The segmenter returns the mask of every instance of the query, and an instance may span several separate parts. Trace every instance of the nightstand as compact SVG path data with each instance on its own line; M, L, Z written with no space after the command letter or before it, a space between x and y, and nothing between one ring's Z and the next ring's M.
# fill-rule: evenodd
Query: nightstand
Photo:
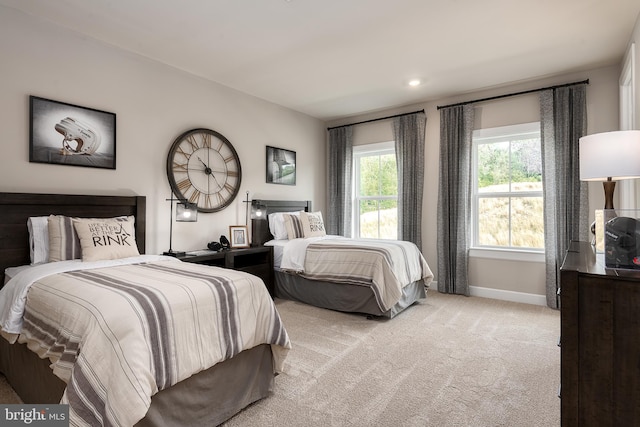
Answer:
M215 266L243 271L254 275L262 279L269 292L272 297L274 296L274 279L273 248L268 246L259 246L257 247L232 249L219 251L207 251L205 250L188 253L182 257L177 258L183 261Z

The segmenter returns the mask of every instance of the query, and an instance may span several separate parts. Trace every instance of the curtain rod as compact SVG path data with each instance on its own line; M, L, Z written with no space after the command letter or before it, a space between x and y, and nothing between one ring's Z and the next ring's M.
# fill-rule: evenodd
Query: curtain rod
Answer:
M424 113L424 109L416 111L407 113L398 114L390 116L373 119L358 122L354 123L337 126L327 128L328 131L338 128L349 126L356 125L373 122L383 120L390 119L403 116L419 113Z
M501 95L468 101L451 104L437 107L438 110L445 108L464 105L475 103L488 101L503 98L514 96L527 94L541 91L545 90L554 89L581 84L589 84L589 79L581 81L572 83L563 84L541 88L529 90L508 94Z

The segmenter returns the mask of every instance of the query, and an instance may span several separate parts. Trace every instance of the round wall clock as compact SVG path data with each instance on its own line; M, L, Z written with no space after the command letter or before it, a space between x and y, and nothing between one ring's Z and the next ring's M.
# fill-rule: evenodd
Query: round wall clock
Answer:
M170 185L176 197L196 204L199 212L214 212L222 210L232 202L238 193L241 182L241 167L238 155L230 141L218 132L207 129L200 128L186 131L173 142L167 158L167 174Z

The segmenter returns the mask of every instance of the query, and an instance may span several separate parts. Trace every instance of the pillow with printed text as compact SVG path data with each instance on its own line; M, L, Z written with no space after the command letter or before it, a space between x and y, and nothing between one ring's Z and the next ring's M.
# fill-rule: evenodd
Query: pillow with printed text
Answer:
M302 225L303 233L305 238L312 237L318 237L327 235L325 229L321 212L313 212L309 213L305 212L301 212L300 216L300 220Z
M127 217L107 218L73 218L73 224L80 241L83 261L95 261L125 258L139 255L137 244L135 239L134 216Z

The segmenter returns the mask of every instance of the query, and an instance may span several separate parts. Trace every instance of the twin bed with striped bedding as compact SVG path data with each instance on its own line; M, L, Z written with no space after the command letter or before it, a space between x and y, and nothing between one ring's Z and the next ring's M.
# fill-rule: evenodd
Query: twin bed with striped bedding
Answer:
M353 239L326 234L321 212L311 212L311 201L272 200L254 199L252 203L252 239L254 244L274 247L275 285L275 296L334 310L371 316L392 318L413 304L426 297L426 290L433 279L433 275L418 247L413 243L395 240L369 239Z
M284 247L281 269L311 280L336 283L358 285L370 288L381 311L386 313L401 299L404 286L419 281L424 286L428 286L433 275L425 260L415 245L405 241L373 239L351 239L338 236L324 236L316 238L294 239Z
M230 359L244 350L263 343L271 345L275 371L280 373L290 342L264 284L257 277L237 271L181 262L167 257L141 256L122 260L96 262L66 261L35 267L14 277L1 292L3 335L10 340L19 340L40 356L51 360L54 373L68 384L61 403L69 403L72 425L99 425L132 426L145 416L154 394L218 363ZM49 274L52 266L57 273Z
M0 192L0 286L0 358L0 371L25 404L69 403L70 426L199 426L220 424L250 404L269 395L291 345L274 303L261 279L241 271L182 262L170 257L145 254L146 197L142 196L77 195ZM67 253L61 249L74 239L68 232L76 230L82 253ZM96 246L106 244L96 234L119 242L120 246L101 253ZM74 227L65 227L58 220L70 217ZM39 252L33 246L43 244L42 232L49 240ZM37 218L43 227L28 227Z

